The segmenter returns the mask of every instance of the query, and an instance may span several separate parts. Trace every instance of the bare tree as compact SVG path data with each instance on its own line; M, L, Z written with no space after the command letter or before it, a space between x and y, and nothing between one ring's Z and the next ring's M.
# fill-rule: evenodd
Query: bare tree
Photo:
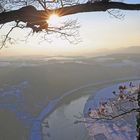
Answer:
M60 37L64 38L70 41L74 41L70 38L76 39L77 33L78 35L78 30L76 30L80 27L75 20L66 21L58 27L51 27L47 21L51 15L55 13L56 14L61 17L62 16L66 16L79 13L93 12L102 11L106 11L112 15L118 18L122 18L124 16L118 12L114 11L115 9L126 10L140 10L140 4L130 4L118 1L104 0L87 0L89 1L81 0L1 0L0 3L0 22L1 28L5 28L4 24L8 23L12 23L11 27L5 36L3 36L2 45L1 47L5 46L5 45L7 41L12 42L13 42L13 39L11 33L15 28L26 29L30 29L30 32L35 33L44 33L44 39L48 34L55 33L56 33L60 35Z

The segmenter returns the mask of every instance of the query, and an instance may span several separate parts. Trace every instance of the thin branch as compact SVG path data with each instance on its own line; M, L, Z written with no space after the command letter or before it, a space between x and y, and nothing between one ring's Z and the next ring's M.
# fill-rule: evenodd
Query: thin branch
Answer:
M75 124L80 123L94 123L99 120L112 120L123 116L129 114L133 112L140 112L140 108L133 108L133 109L126 111L120 114L114 116L110 115L104 115L104 117L97 118L91 117L89 118L92 120L85 120L87 121L83 120L85 121L81 120L77 120L73 123ZM75 116L73 117L77 118L79 117Z
M3 23L0 27L0 29L2 29L4 25Z
M114 10L107 10L108 13L113 17L120 20L124 19L124 15L121 13L119 12L121 11L117 11L113 9Z
M43 1L43 2L45 10L47 9L46 1L44 0Z
M42 6L45 11L46 7L46 3L44 6L44 2L40 1L42 0L37 0L41 6Z
M5 45L7 40L8 40L10 33L18 26L15 26L11 28L5 36L4 40L2 42L2 46L0 48L1 50ZM10 37L10 39L11 39L11 38Z

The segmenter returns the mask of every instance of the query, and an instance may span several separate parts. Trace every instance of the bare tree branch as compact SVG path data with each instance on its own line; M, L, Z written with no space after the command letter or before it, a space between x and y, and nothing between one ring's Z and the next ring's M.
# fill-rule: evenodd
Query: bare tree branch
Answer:
M45 11L46 8L46 3L45 3L41 0L37 0L41 6L42 6Z
M31 28L33 33L36 32L36 33L40 32L45 31L48 33L52 32L61 34L60 37L64 38L70 42L72 41L69 37L73 36L73 39L75 39L75 35L77 35L77 32L73 30L73 33L71 28L76 29L75 27L80 28L77 26L72 26L72 28L67 24L69 23L64 23L67 25L57 28L51 28L47 21L51 15L55 13L61 17L61 16L65 16L74 14L90 12L95 12L106 11L112 16L119 19L123 18L123 15L118 12L114 11L114 9L129 10L140 10L140 4L129 4L121 2L114 2L102 0L98 1L93 1L80 4L79 1L71 1L62 0L52 1L52 4L51 1L41 0L32 0L28 1L24 0L23 1L17 0L10 3L14 4L11 7L15 5L19 6L19 4L22 5L27 5L24 7L22 7L17 10L4 11L0 13L0 24L3 24L11 22L20 22L24 23L24 26L21 25L18 27L23 28ZM9 36L9 35L14 28L11 28L10 32L8 32L3 41L4 45L5 44L7 36ZM35 6L35 3L41 5L42 9L44 10L39 10L41 6ZM0 5L3 9L4 7L1 2ZM51 5L48 4L50 3ZM31 4L33 5L28 5Z
M91 118L90 116L90 120L79 120L79 118L82 119L80 117L76 116L73 117L78 118L74 123L74 124L83 123L94 123L99 120L112 120L120 117L124 117L124 115L127 115L133 112L140 112L140 108L134 108L130 110L129 110L117 115L113 116L112 115L108 115L103 117L97 118Z
M13 38L9 37L9 36L12 31L18 26L16 25L17 26L13 26L8 32L5 36L3 42L2 40L2 44L0 48L1 50L5 45L7 40L9 40L9 41Z
M72 14L83 13L88 12L103 11L107 11L109 9L114 9L129 10L140 10L140 4L128 4L120 2L111 2L105 3L101 2L97 2L95 3L90 3L80 4L72 6L65 7L53 10L49 10L50 13L56 12L57 13L61 16L69 15Z
M110 14L110 16L120 20L124 19L124 17L125 15L120 12L122 11L118 10L111 9L106 11Z
M94 3L89 3L81 4L70 6L60 8L56 9L37 10L36 10L30 7L25 7L25 9L22 8L18 10L12 10L14 11L0 13L0 24L2 24L13 21L17 20L25 22L32 21L34 20L35 21L45 20L48 19L51 14L56 13L60 16L64 16L73 14L89 12L106 11L109 9L113 9L130 10L140 10L140 4L128 4L120 2L111 2L105 3L101 2L98 2ZM30 10L30 14L29 12ZM28 11L28 15L27 13Z

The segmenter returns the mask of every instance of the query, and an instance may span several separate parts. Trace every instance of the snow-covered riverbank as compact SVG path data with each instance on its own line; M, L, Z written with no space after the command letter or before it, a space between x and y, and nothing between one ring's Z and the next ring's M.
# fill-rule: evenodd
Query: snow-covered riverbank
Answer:
M93 138L93 140L97 137L103 138L103 137L108 139L111 140L133 140L131 139L135 140L136 138L136 118L135 113L132 113L128 115L130 116L124 116L118 119L106 120L104 120L106 119L97 121L94 123L88 124L88 130L90 134ZM117 96L112 93L114 91L119 92L118 89L120 85L125 85L125 86L130 88L129 86L130 82L130 81L126 82L125 82L117 84L114 85L103 89L97 92L96 95L94 95L90 96L85 105L84 112L84 114L88 114L89 110L89 108L94 109L99 108L101 101L106 101L112 98L112 99L114 98L115 99L116 97ZM140 80L132 81L132 83L137 87L133 87L136 89L138 86L140 82ZM125 107L127 107L130 109L134 107L132 106L128 106L133 104L134 103L128 104L128 102L127 102ZM131 89L131 93L136 91L132 88Z
M47 117L47 116L56 106L61 100L70 95L81 89L82 89L92 86L96 86L102 84L114 83L116 81L105 81L107 82L93 83L85 85L82 86L72 90L65 93L61 96L60 97L50 101L46 107L42 110L38 116L33 122L33 124L31 130L31 135L30 139L33 140L42 140L41 130L42 126L41 125L44 118ZM120 84L117 84L113 86L108 89L105 89L111 91L116 88L118 88L116 87ZM98 99L96 100L100 100L98 98L104 91L101 92L100 90L101 94L100 92L98 97L98 94L97 94L94 96ZM86 104L86 106L89 106L89 104ZM120 82L122 80L121 78ZM140 81L136 81L139 82L140 82Z

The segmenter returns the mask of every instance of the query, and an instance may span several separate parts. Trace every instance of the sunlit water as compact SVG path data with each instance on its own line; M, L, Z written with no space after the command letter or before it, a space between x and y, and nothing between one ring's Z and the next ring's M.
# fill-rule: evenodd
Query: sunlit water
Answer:
M84 125L85 124L74 124L74 120L76 120L76 117L74 116L79 116L83 111L84 105L88 97L89 96L84 96L86 97L82 97L74 101L73 101L68 105L63 105L53 112L47 119L49 120L49 124L50 128L49 129L44 127L42 131L43 131L43 140L76 140L80 140L84 139L89 136L88 135L87 131Z

